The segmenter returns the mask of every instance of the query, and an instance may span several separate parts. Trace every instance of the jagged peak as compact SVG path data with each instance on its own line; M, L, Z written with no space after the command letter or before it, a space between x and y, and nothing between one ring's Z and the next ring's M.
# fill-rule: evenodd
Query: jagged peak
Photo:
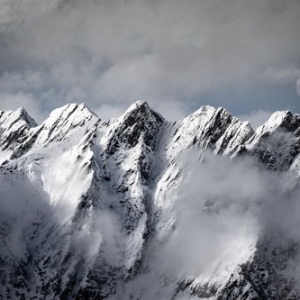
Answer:
M141 107L148 107L149 109L149 103L148 105L147 101L143 100L138 100L134 102L129 106L130 107L126 110L128 111L138 109Z
M208 113L208 114L213 113L217 110L215 107L208 105L204 105L202 106L190 115L186 117L196 116Z
M212 116L215 114L224 114L232 117L232 114L224 108L223 107L219 107L217 108L210 105L204 105L202 106L186 118L190 117L203 116L203 115Z
M240 121L237 118L233 117L231 113L230 113L225 109L221 107L217 108L214 107L209 105L205 105L203 106L202 106L197 110L195 112L184 118L179 121L180 123L183 122L184 124L193 123L197 123L198 125L205 126L205 124L210 124L211 122L215 123L216 121L220 119L224 119L236 121Z
M148 118L151 116L155 117L156 120L160 122L162 122L165 120L157 111L150 107L148 103L147 102L143 100L139 100L130 105L121 118L121 119L125 119L124 120L131 117L144 117Z
M139 142L141 137L146 146L154 147L157 134L161 125L166 121L160 114L150 107L146 101L137 101L130 106L122 116L114 120L108 135L102 139L103 142L108 140L107 145L108 143L107 149L108 153L113 154L120 145L121 142L125 147L131 148L136 146Z
M75 126L87 120L95 119L99 120L99 117L92 111L83 103L77 104L79 103L71 103L63 106L52 111L49 116L44 122L42 125L45 128L51 128L55 125L56 126L60 126L64 124L71 124Z
M247 128L252 132L254 133L254 129L249 121L243 121L238 118L234 116L226 109L222 107L215 108L215 107L209 105L205 105L203 106L202 106L196 111L191 115L188 117L201 117L201 118L205 116L206 118L211 120L214 119L214 116L218 116L222 118L225 118L232 121L230 122L233 124L235 123L240 124L241 128Z
M297 128L294 128L293 124L295 120L293 119L298 119L300 115L293 115L290 110L286 110L284 111L280 111L274 112L266 122L262 125L257 128L256 133L258 135L260 135L266 132L272 132L278 128L283 127L291 131L295 130Z
M47 119L40 125L30 131L25 140L25 141L16 148L11 157L13 159L19 157L27 152L34 147L45 147L54 142L60 142L64 140L73 138L73 142L76 143L81 140L84 135L94 126L98 124L100 120L97 115L92 112L84 103L79 104L75 103L71 103L63 106L52 111Z
M54 109L51 113L51 114L55 112L63 112L67 110L73 110L77 109L82 110L86 110L95 115L96 115L95 113L91 111L89 107L84 103L68 103L58 108Z
M292 114L289 110L284 110L286 111L278 111L274 112L266 122L265 125L266 123L270 124L279 125L286 119L286 117L293 115Z
M19 108L16 110L14 110L0 111L0 120L1 126L7 129L11 127L12 125L17 123L19 121L26 124L29 127L36 127L37 125L36 121L30 116L24 108Z
M70 111L74 112L77 111L86 112L95 116L98 117L93 111L91 111L89 107L84 103L70 103L55 109L50 113L50 117L53 117L58 116L62 117L66 114L68 115Z
M125 117L133 112L147 110L151 109L150 108L147 102L143 100L138 100L130 105L128 109L127 109L123 115Z
M30 127L34 127L38 126L37 122L31 117L25 109L26 108L20 107L22 108L17 109L17 113L19 113L20 118L26 122Z

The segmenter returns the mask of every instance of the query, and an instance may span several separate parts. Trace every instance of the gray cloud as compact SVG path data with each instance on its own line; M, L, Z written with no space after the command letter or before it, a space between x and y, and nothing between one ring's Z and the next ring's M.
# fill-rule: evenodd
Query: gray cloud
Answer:
M32 99L30 109L35 116L48 113L52 109L67 102L85 102L105 118L119 114L133 101L144 98L169 118L176 118L189 112L193 107L212 102L217 97L216 105L221 105L233 109L235 113L245 113L241 107L249 101L253 102L252 109L259 110L262 101L271 108L295 108L294 98L286 102L286 87L294 84L299 75L300 51L299 29L300 25L300 2L295 0L250 0L201 1L189 0L184 2L175 0L154 1L120 0L113 2L104 0L72 1L0 0L0 7L0 85L2 92L16 97L20 94ZM282 101L280 105L273 103L274 86L281 87ZM1 97L0 108L9 108ZM295 89L291 88L291 97L296 97ZM262 99L266 93L270 95L269 99ZM252 92L257 90L263 90L257 95ZM237 96L238 104L233 101Z
M296 87L297 95L300 96L300 79L297 79L296 83Z

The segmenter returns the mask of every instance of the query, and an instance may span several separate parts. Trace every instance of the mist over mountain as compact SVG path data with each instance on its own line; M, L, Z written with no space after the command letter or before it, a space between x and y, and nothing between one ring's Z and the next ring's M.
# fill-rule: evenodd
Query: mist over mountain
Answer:
M24 109L0 111L0 299L78 299L143 300L162 299L169 300L190 299L235 300L300 299L300 216L300 187L299 183L300 165L300 115L285 111L274 112L266 123L254 130L249 122L241 121L222 108L203 106L192 114L177 121L168 121L143 100L132 104L122 116L104 122L84 104L68 104L53 111L45 121L38 125Z

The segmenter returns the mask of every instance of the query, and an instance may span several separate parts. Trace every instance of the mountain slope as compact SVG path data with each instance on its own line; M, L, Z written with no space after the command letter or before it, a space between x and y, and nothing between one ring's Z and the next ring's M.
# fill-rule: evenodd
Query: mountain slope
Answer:
M224 109L204 106L190 116L175 122L168 122L145 102L140 101L133 104L121 117L104 122L83 104L69 104L52 112L47 120L38 126L24 110L0 112L0 175L2 179L0 233L0 299L264 299L299 299L300 273L297 268L299 257L298 244L300 237L294 234L287 238L286 222L272 222L283 206L288 214L298 210L299 134L300 117L289 112L278 112L254 132L249 123L240 121ZM290 222L291 229L298 226L296 215ZM285 238L284 244L277 243Z

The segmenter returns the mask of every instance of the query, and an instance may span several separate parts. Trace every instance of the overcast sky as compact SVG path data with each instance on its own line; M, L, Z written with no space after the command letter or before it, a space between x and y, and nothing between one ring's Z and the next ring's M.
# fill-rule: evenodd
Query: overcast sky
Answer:
M0 0L0 109L13 109L22 106L39 121L43 120L52 109L70 102L84 102L104 119L121 114L133 101L143 99L169 119L174 119L184 116L205 104L224 107L236 115L249 117L258 122L265 118L274 110L290 109L299 113L300 96L300 0L294 0L89 0Z

